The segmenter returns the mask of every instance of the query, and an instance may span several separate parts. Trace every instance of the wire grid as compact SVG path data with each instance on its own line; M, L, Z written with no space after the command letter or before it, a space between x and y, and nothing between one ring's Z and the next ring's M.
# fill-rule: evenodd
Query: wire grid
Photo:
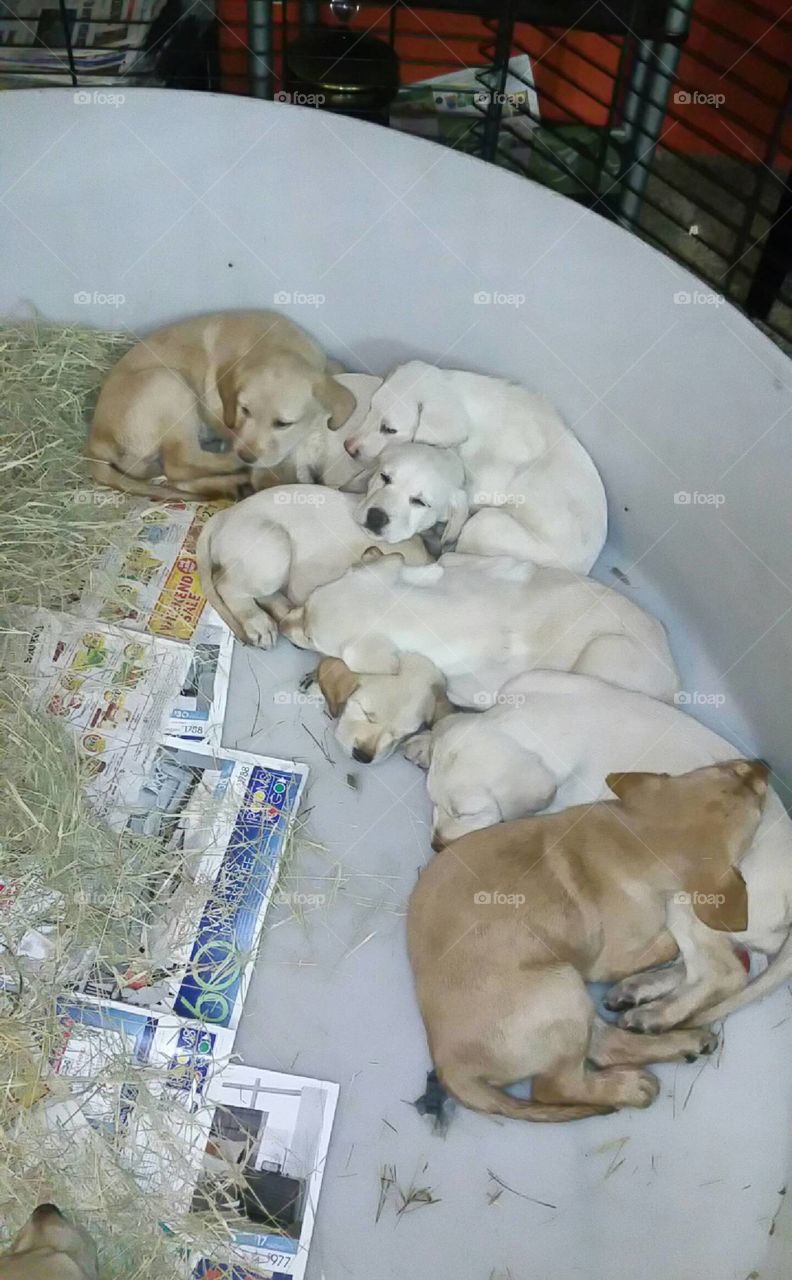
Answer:
M792 340L792 293L785 277L792 258L792 191L788 183L792 151L791 99L792 11L782 0L436 0L370 4L366 1L348 23L352 31L387 41L399 54L401 85L393 122L410 129L410 108L423 100L433 115L431 95L420 83L442 74L468 98L468 112L434 111L437 140L509 167L554 188L631 229L685 265L782 339ZM125 40L137 50L117 67L117 82L203 89L268 98L284 96L284 51L307 27L340 25L327 2L304 0L134 0ZM62 57L55 78L76 88L113 82L112 68L85 63L80 47L87 38L80 10L58 0L63 49L49 45L31 19L20 18L36 42ZM94 0L89 19L99 34L90 51L125 56L119 45L120 19L103 18L102 0ZM34 11L36 0L4 0L4 15ZM0 72L0 83L31 83L31 77L18 70ZM45 35L56 39L57 22L49 21ZM471 69L480 93L471 91ZM515 84L527 91L514 97Z

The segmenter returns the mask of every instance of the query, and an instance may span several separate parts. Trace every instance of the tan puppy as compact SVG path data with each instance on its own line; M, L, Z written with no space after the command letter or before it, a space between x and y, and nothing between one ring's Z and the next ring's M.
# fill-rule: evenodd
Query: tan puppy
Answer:
M127 352L111 371L101 390L85 450L95 480L127 492L165 498L237 496L242 488L297 478L288 471L263 474L286 462L307 434L328 423L335 429L347 419L355 406L355 396L331 376L325 354L309 336L287 318L268 311L239 311L196 318L156 331ZM201 446L208 431L233 446L225 452L213 452ZM169 485L154 484L154 477L164 474ZM260 471L251 478L250 466Z
M429 660L418 654L404 653L400 658L398 671L391 675L369 675L354 673L340 658L324 658L313 673L302 684L306 689L316 682L324 696L329 714L336 720L335 737L344 751L359 763L368 764L388 758L402 741L417 731L418 726L430 727L454 711L445 694L445 682L441 672Z
M737 865L754 837L767 793L767 766L735 760L675 777L653 774L608 775L607 783L618 799L507 823L464 836L438 853L419 878L408 909L408 942L418 998L434 1063L443 1086L467 1106L485 1112L534 1121L565 1121L652 1102L659 1088L656 1078L639 1066L712 1051L716 1040L704 1030L681 1030L640 1037L597 1018L585 982L612 979L673 958L677 948L666 928L667 902L681 892L710 931L745 928L748 896ZM702 1007L715 1003L725 961L718 951L718 963L702 986ZM534 1083L531 1101L510 1097L504 1087L530 1077Z
M67 1220L54 1204L43 1204L34 1210L28 1221L16 1236L7 1253L0 1257L0 1280L97 1280L98 1268L96 1249L91 1238L85 1230Z

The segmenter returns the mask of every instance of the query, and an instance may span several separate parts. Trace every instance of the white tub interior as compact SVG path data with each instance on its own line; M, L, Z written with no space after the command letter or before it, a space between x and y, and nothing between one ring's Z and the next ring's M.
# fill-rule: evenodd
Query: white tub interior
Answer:
M662 615L697 713L745 750L765 754L783 780L792 781L788 687L792 602L789 566L792 383L789 360L728 305L674 302L679 291L711 293L676 265L584 209L512 175L404 135L298 108L187 93L129 90L121 105L76 102L68 89L3 94L0 312L143 331L168 320L222 307L271 305L276 294L324 295L323 303L283 306L352 369L379 372L411 355L514 377L550 395L603 470L610 502L611 538L597 570ZM730 1019L719 1059L702 1065L658 1068L664 1089L653 1109L564 1126L526 1126L458 1111L447 1138L437 1138L407 1102L421 1091L428 1058L404 952L402 908L427 849L424 775L399 758L368 770L341 758L320 707L278 702L312 661L284 644L271 654L236 649L227 739L233 745L310 762L311 832L328 852L304 858L305 892L329 890L324 877L341 861L344 881L331 903L299 923L272 916L238 1042L249 1062L339 1080L342 1092L308 1274L310 1280L404 1280L405 1276L500 1280L632 1280L639 1273L654 1280L780 1280L792 1231L782 1212L770 1237L790 1156L792 1007L788 990ZM380 1168L395 1163L402 1182L430 1185L441 1202L395 1220L389 1209L375 1225ZM520 305L475 303L479 291L525 296ZM679 493L722 495L722 503L674 503ZM505 1191L492 1204L490 1171L530 1200ZM307 730L325 742L333 767Z

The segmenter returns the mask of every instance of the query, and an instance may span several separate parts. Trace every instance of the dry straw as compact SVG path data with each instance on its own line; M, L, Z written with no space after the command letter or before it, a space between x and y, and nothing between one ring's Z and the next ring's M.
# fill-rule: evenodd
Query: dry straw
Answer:
M41 1199L51 1199L84 1222L98 1242L103 1274L110 1280L166 1280L187 1275L186 1242L198 1240L215 1256L227 1255L227 1233L218 1214L181 1212L170 1189L186 1174L184 1146L168 1138L173 1110L159 1096L157 1077L134 1073L140 1129L153 1136L167 1175L161 1188L142 1193L113 1145L84 1123L53 1129L44 1122L53 1087L45 1063L60 1034L54 1005L73 957L89 955L120 972L134 955L144 969L138 950L142 925L174 866L155 839L113 835L83 802L78 756L59 726L27 708L22 673L7 666L0 691L0 1017L0 1247ZM35 324L0 327L0 473L0 607L5 634L19 628L18 606L72 607L98 554L123 540L124 498L93 487L80 454L87 420L101 379L130 343L126 336ZM47 932L52 954L42 966L18 954L21 939L33 927ZM110 1055L101 1072L105 1082L129 1079L133 1068ZM54 1084L56 1096L68 1088L60 1078Z

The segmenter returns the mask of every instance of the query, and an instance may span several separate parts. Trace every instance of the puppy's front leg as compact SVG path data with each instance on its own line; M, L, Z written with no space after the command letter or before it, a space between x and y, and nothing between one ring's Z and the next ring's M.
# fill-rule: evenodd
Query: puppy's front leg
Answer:
M615 1012L621 1012L630 1008L653 1001L670 994L684 981L686 974L684 962L680 957L669 965L644 971L626 978L609 989L604 998L603 1003L606 1009Z
M703 924L688 905L670 901L667 914L667 926L677 943L685 969L685 979L670 995L627 1011L619 1020L619 1026L633 1031L657 1033L695 1021L695 1015L742 988L747 983L747 975L731 943L729 934L716 931Z

